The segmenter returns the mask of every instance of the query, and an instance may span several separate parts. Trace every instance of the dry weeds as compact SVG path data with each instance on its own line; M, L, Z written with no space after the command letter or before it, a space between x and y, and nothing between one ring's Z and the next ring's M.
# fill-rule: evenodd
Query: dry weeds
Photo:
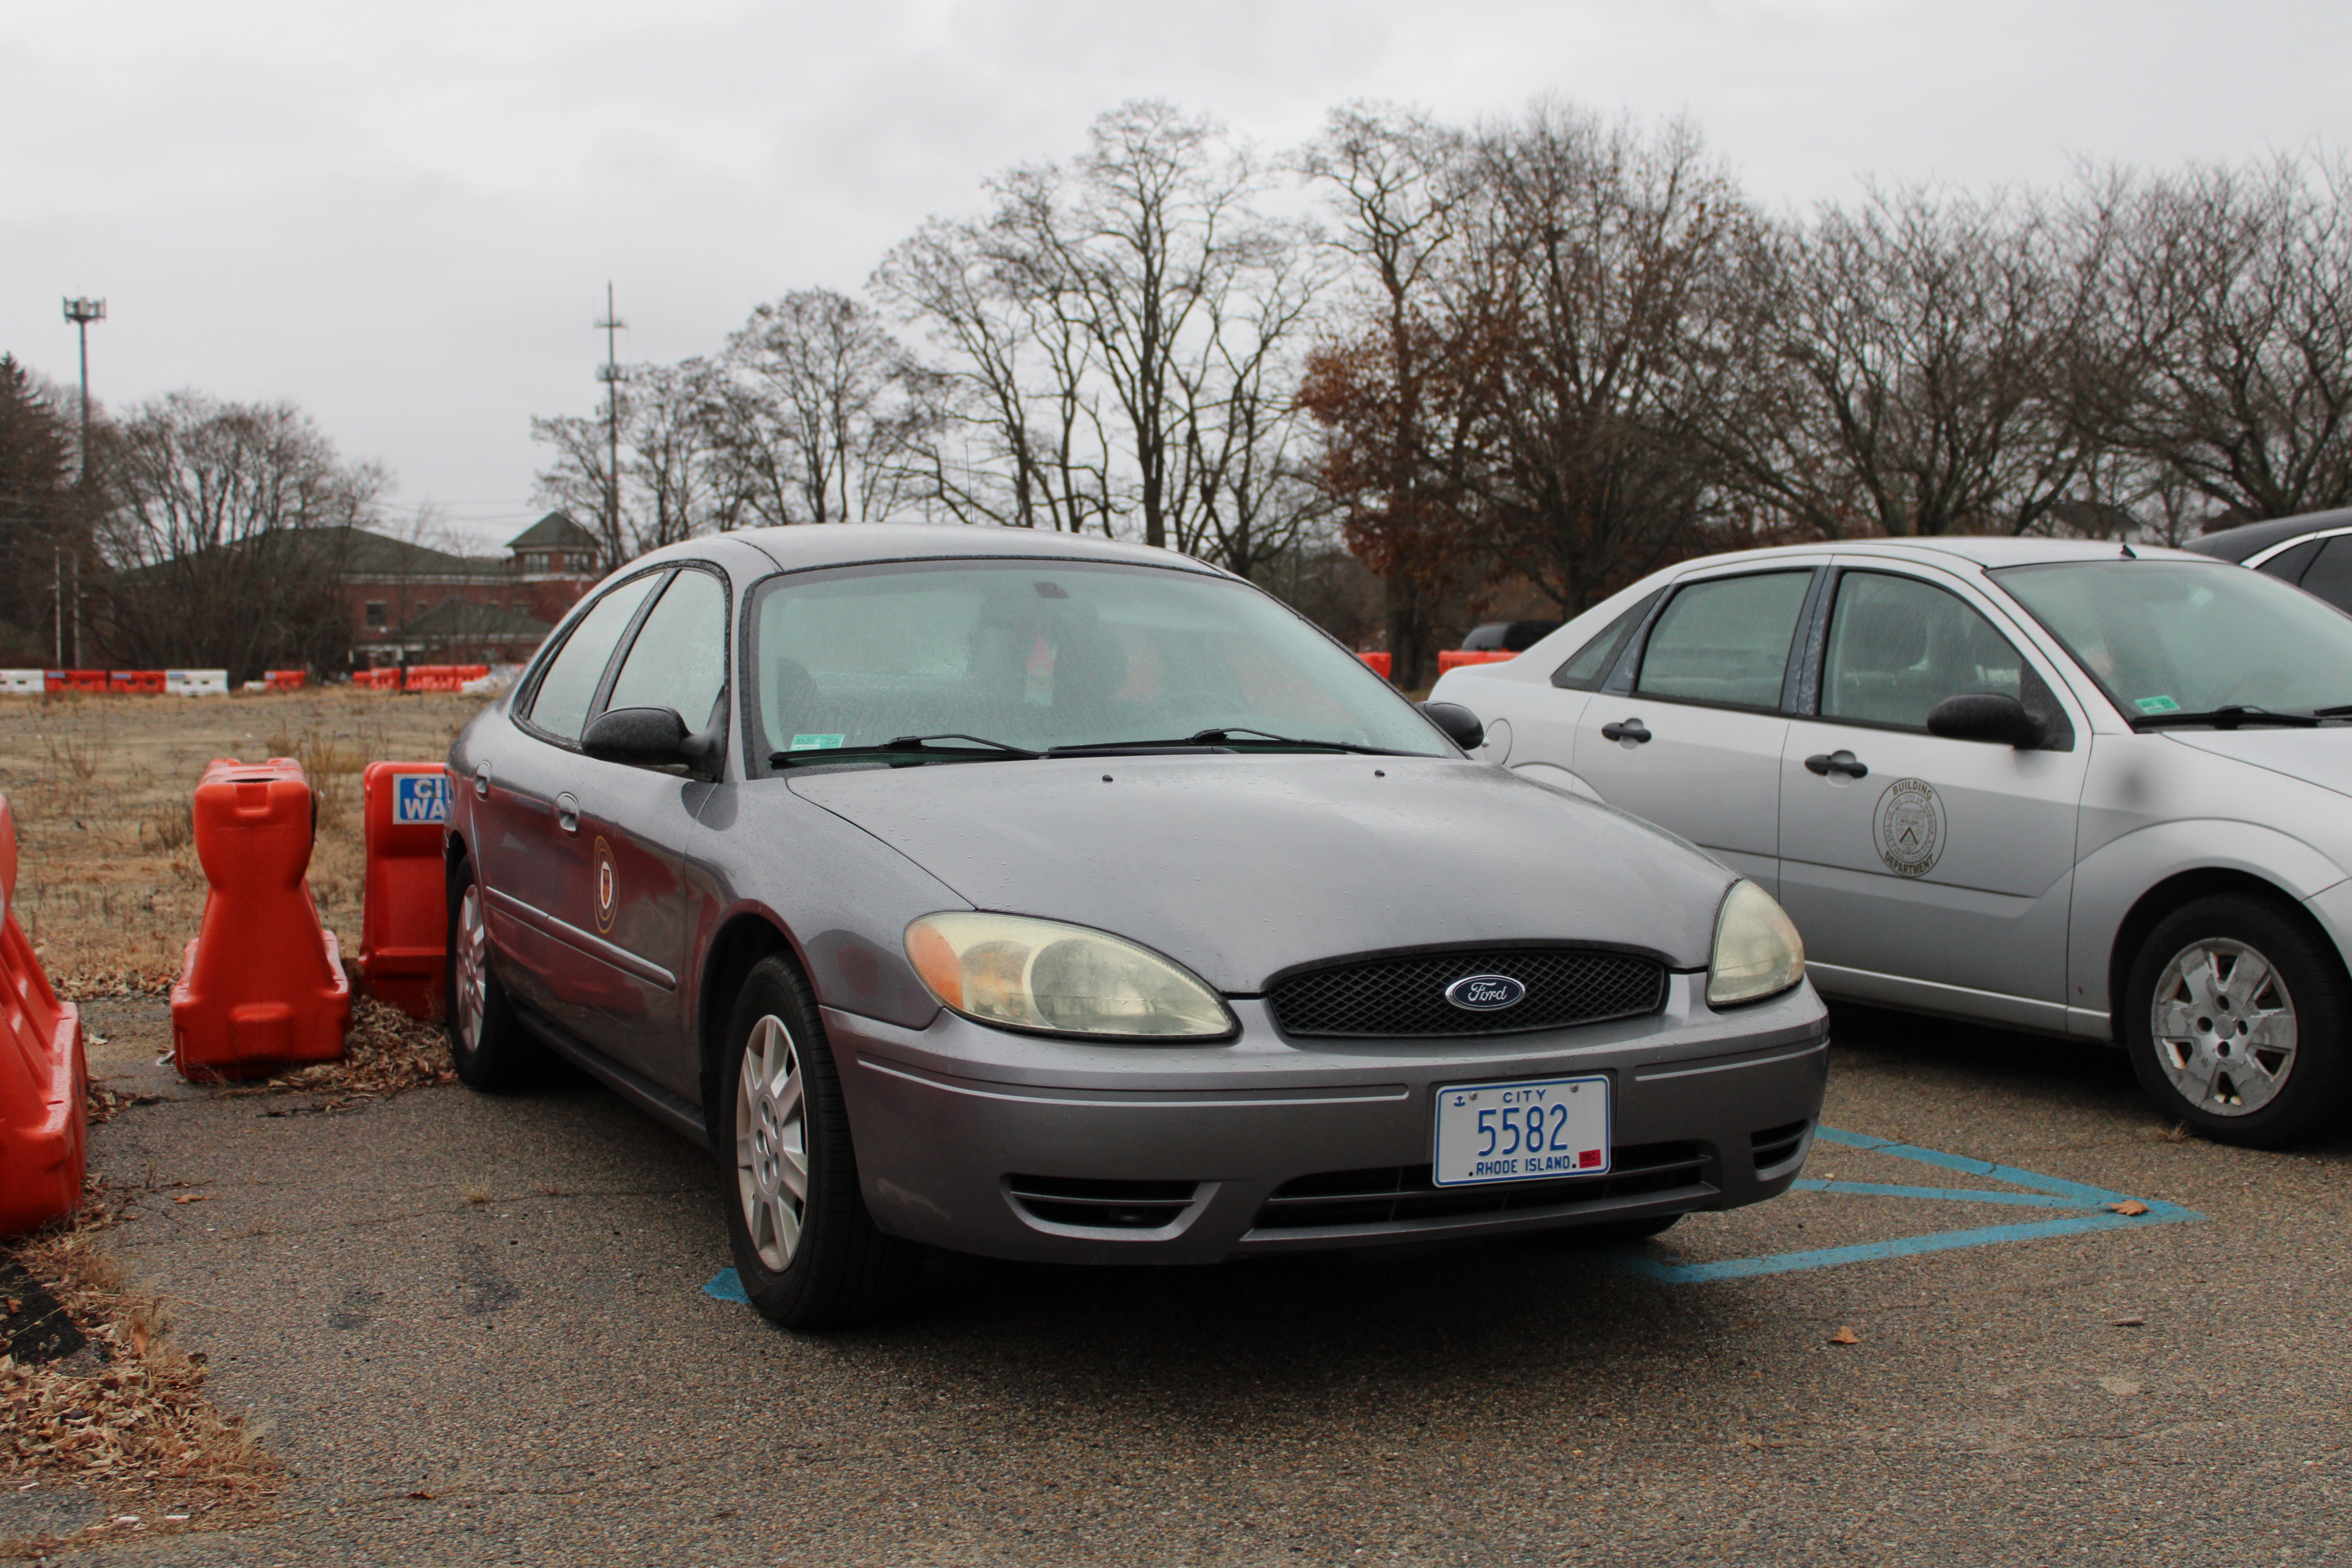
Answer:
M223 755L250 762L287 754L303 762L319 797L320 833L309 874L314 900L348 952L357 952L362 863L360 774L373 760L436 760L484 700L462 695L409 695L331 689L201 698L82 694L0 698L0 794L9 798L20 836L20 879L15 909L61 994L75 999L163 993L179 968L184 944L196 936L207 888L187 824L192 791L205 763Z
M0 1540L0 1560L36 1560L102 1540L240 1527L266 1519L283 1472L237 1420L204 1396L205 1360L173 1345L160 1300L131 1293L94 1238L119 1220L121 1202L93 1184L76 1216L16 1244L16 1259L54 1295L91 1344L61 1363L27 1366L0 1353L0 1477L16 1484L72 1489L102 1504L107 1519L71 1534Z

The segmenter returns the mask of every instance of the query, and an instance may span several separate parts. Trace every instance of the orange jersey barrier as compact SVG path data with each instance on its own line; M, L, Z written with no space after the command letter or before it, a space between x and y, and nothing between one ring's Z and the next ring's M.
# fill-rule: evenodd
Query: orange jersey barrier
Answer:
M333 1059L341 1057L352 999L335 936L322 929L305 879L313 844L313 801L299 763L283 758L251 765L223 758L207 766L195 790L193 812L195 844L210 886L199 936L189 944L171 997L175 1066L184 1078L262 1076L285 1067Z
M1473 651L1456 649L1441 651L1437 656L1440 675L1460 667L1508 661L1517 657L1515 653L1498 650Z
M445 767L437 763L379 763L368 765L363 775L363 835L365 853L359 972L366 986L379 999L419 1019L436 1018L443 1009L447 907L442 851L452 787Z
M399 690L402 672L394 666L356 671L352 678L353 686L363 689L383 690Z
M65 669L45 671L45 689L50 692L71 691L103 692L108 689L108 671L102 670Z
M1376 673L1385 679L1392 679L1392 655L1386 651L1364 651L1358 654L1359 658Z
M115 670L109 672L108 690L117 692L163 694L166 689L166 672L160 670Z
M79 1009L58 999L14 912L18 856L12 815L5 797L0 797L0 1237L27 1230L73 1210L79 1201L85 1163L87 1069Z
M487 665L445 666L411 666L406 668L404 689L411 692L458 692L467 680L485 679L489 672Z
M307 685L307 672L300 669L275 669L264 671L266 684L268 689L288 691L302 689Z

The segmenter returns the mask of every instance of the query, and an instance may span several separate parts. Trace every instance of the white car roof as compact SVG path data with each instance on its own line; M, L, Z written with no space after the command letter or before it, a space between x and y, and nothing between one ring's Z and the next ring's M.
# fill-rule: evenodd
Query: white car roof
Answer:
M1684 563L1684 570L1749 559L1814 558L1830 553L1880 556L1884 558L1967 563L1983 568L2048 563L2116 559L2125 546L2116 541L2027 538L2006 536L1941 536L1914 539L1868 539L1817 542L1802 545L1727 552ZM2129 547L2138 558L2168 558L2196 562L2213 558L2159 546L2133 543Z

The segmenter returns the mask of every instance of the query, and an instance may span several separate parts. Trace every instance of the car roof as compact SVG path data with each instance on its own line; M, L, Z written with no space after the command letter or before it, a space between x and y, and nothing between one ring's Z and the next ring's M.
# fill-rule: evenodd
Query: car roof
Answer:
M1885 558L1969 563L1985 568L2067 562L2108 560L2119 557L2124 545L2118 541L2030 538L2001 536L1944 536L1907 539L1868 538L1727 552L1684 563L1685 569L1750 559L1814 558L1826 553L1880 556ZM2130 547L2137 557L2183 557L2185 552L2158 546L2134 543Z
M2352 507L2243 524L2209 533L2187 542L2183 548L2238 563L2269 547L2305 534L2352 527Z
M810 524L738 531L678 547L678 554L693 554L696 543L707 547L719 541L751 546L785 571L874 563L934 559L1008 558L1091 560L1188 570L1210 575L1229 575L1213 565L1172 551L1065 532L985 525L901 523L846 523L827 525Z

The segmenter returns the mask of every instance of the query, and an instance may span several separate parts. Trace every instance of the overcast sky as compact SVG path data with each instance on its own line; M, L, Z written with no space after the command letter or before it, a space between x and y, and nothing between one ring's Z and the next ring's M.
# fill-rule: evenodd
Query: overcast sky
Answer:
M694 0L421 0L363 7L306 0L17 0L0 32L0 348L63 382L77 371L62 295L104 296L110 317L91 331L93 391L116 409L175 388L302 405L350 456L385 463L403 507L435 502L474 537L500 541L533 518L530 415L591 411L605 280L617 288L625 360L667 360L712 350L757 301L813 284L856 290L882 252L928 215L974 211L986 174L1076 152L1093 116L1128 97L1161 96L1278 148L1310 136L1330 106L1358 97L1408 101L1465 122L1550 92L1607 113L1690 117L1767 205L1798 206L1852 195L1862 174L1982 184L2059 181L2075 156L2157 166L2340 144L2352 68L2352 5L2294 0L1451 0L1444 5L1371 0L864 0L860 5Z

